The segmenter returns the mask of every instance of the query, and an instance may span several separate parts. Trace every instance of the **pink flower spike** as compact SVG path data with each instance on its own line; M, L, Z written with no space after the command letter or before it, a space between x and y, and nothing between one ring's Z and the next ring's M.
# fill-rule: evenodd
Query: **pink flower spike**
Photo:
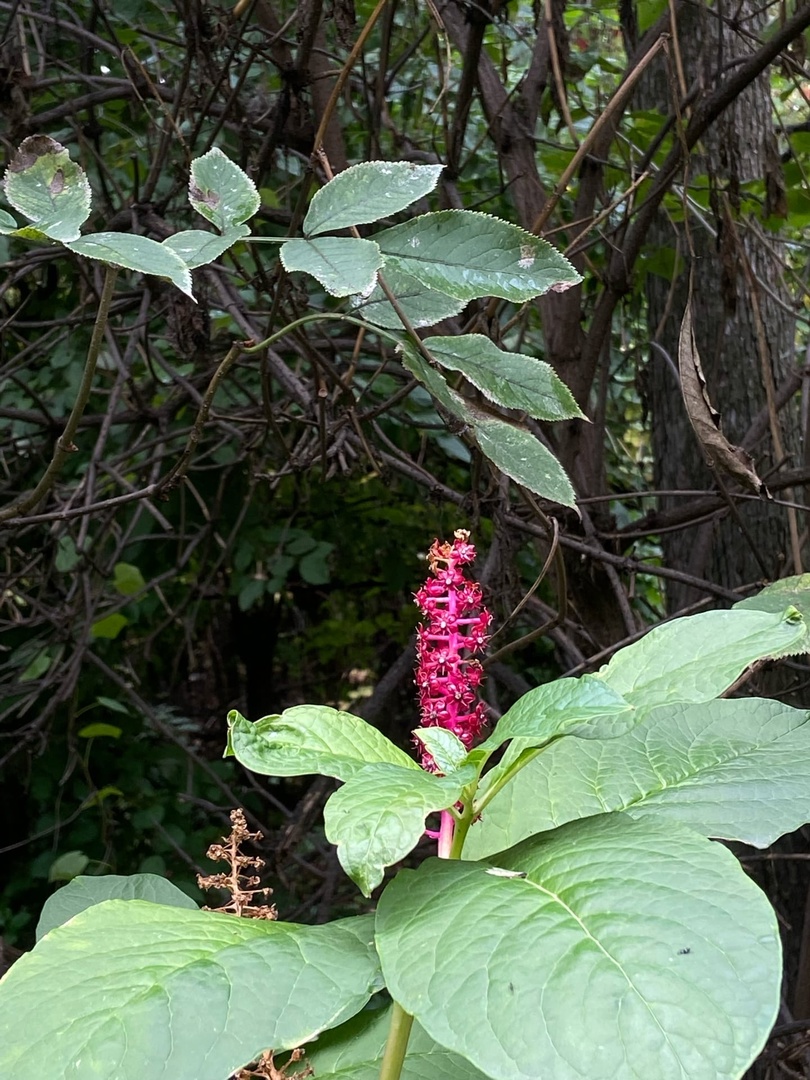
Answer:
M477 554L466 530L456 530L453 543L433 541L428 558L432 576L415 595L415 600L426 622L417 629L417 665L415 682L418 688L422 727L439 726L452 731L470 750L486 721L486 706L475 698L483 677L482 665L473 655L484 650L493 615L483 606L481 587L464 576L463 566L472 562ZM417 742L423 768L433 772L439 771L430 754Z

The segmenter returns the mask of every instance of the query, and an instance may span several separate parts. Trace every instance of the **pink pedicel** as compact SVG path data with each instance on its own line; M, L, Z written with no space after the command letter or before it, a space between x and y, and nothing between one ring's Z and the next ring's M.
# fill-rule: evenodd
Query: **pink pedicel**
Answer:
M473 654L481 652L486 645L492 616L483 604L480 586L465 577L463 567L475 559L476 553L466 530L455 530L453 543L434 541L429 551L428 560L432 576L415 595L415 601L427 622L417 629L417 655L416 684L418 688L422 727L438 726L452 731L470 750L486 721L486 705L477 699L477 690L483 680L483 668ZM420 746L423 767L431 771L437 771L431 756Z

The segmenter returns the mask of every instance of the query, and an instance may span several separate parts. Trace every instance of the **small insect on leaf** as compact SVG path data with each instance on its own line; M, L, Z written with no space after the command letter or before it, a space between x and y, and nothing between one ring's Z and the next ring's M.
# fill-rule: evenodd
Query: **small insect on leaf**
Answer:
M527 872L511 870L495 867L491 867L486 870L486 873L490 875L499 877L524 879L528 876Z

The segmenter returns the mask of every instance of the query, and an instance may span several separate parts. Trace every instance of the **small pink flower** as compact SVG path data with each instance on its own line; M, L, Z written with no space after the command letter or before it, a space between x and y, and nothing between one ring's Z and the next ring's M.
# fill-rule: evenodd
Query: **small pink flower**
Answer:
M415 595L415 600L427 623L417 629L417 658L416 681L421 712L421 727L440 726L453 732L470 749L486 721L486 705L476 699L476 691L483 679L483 669L474 654L482 651L487 643L492 614L484 607L480 585L465 578L462 567L474 560L476 553L466 530L456 530L453 544L435 540L429 551L429 563L432 576ZM422 766L431 771L437 771L432 757L422 748Z

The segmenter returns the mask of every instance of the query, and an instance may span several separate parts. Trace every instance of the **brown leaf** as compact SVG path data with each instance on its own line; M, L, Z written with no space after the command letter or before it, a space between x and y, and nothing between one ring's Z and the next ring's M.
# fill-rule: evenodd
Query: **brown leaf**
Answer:
M720 414L714 409L709 398L706 383L694 337L690 304L687 304L681 326L678 350L682 393L689 418L710 467L731 476L744 488L759 494L763 485L754 468L753 460L745 450L730 443L720 430Z

